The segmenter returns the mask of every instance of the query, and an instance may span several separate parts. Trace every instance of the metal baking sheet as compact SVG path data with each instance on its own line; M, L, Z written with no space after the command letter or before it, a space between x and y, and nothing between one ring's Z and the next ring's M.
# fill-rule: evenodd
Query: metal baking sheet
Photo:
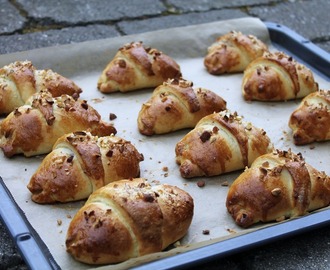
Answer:
M39 68L50 68L72 79L83 88L83 97L107 120L109 113L115 113L118 117L114 122L118 135L133 142L144 155L146 160L141 164L142 177L166 183L175 184L185 189L193 195L196 207L193 223L187 235L181 242L181 246L167 251L136 258L122 264L97 267L84 265L73 260L65 251L64 238L71 217L84 202L44 206L33 203L26 185L43 157L28 158L18 157L11 159L0 158L7 171L1 170L0 193L2 199L0 203L0 215L30 268L37 269L41 264L50 269L85 269L89 268L108 269L130 268L145 269L167 269L187 266L240 251L253 246L330 223L328 207L303 217L292 219L279 223L260 224L250 229L241 229L236 226L226 211L224 203L228 188L221 185L224 181L232 182L238 175L240 171L207 179L205 188L201 189L196 186L198 179L188 180L179 177L178 168L173 159L175 154L168 149L174 148L175 142L184 136L187 130L181 131L166 135L147 137L139 136L136 126L136 114L142 102L147 100L153 91L149 89L124 94L120 93L105 95L96 91L96 81L100 73L119 47L128 42L142 40L145 44L159 49L176 59L182 68L183 77L193 81L195 86L205 87L216 92L225 99L230 110L236 111L257 126L265 129L278 149L291 148L296 152L301 152L307 161L315 167L330 174L325 161L329 156L330 142L315 144L312 151L309 146L296 148L292 143L287 125L288 115L300 102L268 103L253 102L248 104L242 100L240 89L241 74L218 76L207 75L202 63L207 47L220 35L232 30L239 30L244 33L253 34L264 40L275 50L284 50L312 68L322 89L330 89L330 66L328 54L286 27L272 23L263 23L255 17L170 29L130 36L62 46L0 56L0 65L2 66L16 60L30 60ZM204 229L210 229L210 236L201 234ZM205 208L211 208L216 212L206 214ZM165 166L169 168L168 177L162 169ZM57 218L63 221L61 227L57 223Z

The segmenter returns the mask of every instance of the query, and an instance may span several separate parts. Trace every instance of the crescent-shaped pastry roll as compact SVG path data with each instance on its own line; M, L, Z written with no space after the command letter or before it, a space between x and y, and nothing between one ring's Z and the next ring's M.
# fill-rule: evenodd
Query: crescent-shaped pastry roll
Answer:
M318 84L314 79L312 71L302 64L298 62L291 57L282 52L269 53L269 52L251 62L245 70L242 81L242 92L245 100L276 101L283 101L293 99L303 98L309 94L318 90Z
M78 132L67 134L59 138L54 145L52 151L45 157L37 170L31 178L28 187L32 194L32 200L38 203L49 203L74 201L88 198L89 195L97 189L107 184L118 180L139 177L140 173L139 162L143 160L143 155L139 153L135 147L128 141L113 135L103 137L93 136L90 132Z
M7 114L11 112L16 108L21 106L34 94L42 90L48 90L55 98L65 93L77 99L82 91L81 88L75 84L72 80L66 78L50 69L39 70L34 67L31 61L17 61L5 66L0 69L0 114Z
M129 180L122 180L111 183L97 190L91 195L86 203L73 218L67 231L66 244L67 250L76 260L90 264L106 264L122 262L128 259L152 253L161 251L184 236L188 231L193 217L194 205L192 197L185 191L175 186L164 184L152 186L144 179L136 178Z
M177 144L175 149L176 157L176 161L180 166L181 177L188 178L199 176L213 176L237 170L243 169L248 166L259 156L272 151L273 147L271 142L265 131L252 125L250 122L243 121L242 117L237 115L237 113L230 113L228 110L211 114L203 118L197 123L196 127L182 138Z
M226 101L212 91L201 88L193 88L193 83L182 79L169 79L169 80L156 88L151 97L147 102L143 104L138 116L138 126L140 133L145 135L162 134L186 128L193 128L201 118L214 112L218 112L226 109Z
M131 91L139 89L156 87L160 85L169 78L177 78L181 77L180 66L170 57L156 49L143 46L142 42L132 42L121 47L116 54L103 71L98 81L97 86L100 91L106 93L114 92L118 91L123 92Z
M226 206L236 223L240 226L245 228L259 222L281 221L285 219L304 215L311 211L328 206L330 203L330 177L307 164L301 154L295 154L290 151L277 151L263 155L256 159L253 163L250 168L246 169L233 183L230 187L227 195Z
M260 40L254 35L245 35L238 31L232 31L218 38L208 49L208 53L204 59L204 64L207 70L210 74L217 75L227 73L243 72L249 63L256 58L263 55L264 52L268 51L267 45Z
M311 143L317 141L323 141L330 140L330 90L321 90L310 94L304 98L298 107L291 115L289 121L289 126L292 130L294 143L297 145L302 145Z
M84 100L76 100L70 96L64 95L58 97L54 97L48 92L40 92L29 98L29 103L17 108L6 117L0 124L0 147L3 151L6 157L10 157L17 154L23 154L28 157L36 155L49 153L57 139L63 135L71 132L85 130L90 131L93 135L104 136L112 134L116 134L116 129L109 123L102 121L99 113Z

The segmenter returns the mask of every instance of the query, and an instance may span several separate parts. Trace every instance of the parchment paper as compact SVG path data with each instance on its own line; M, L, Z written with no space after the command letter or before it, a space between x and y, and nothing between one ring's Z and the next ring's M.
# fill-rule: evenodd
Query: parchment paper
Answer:
M114 113L118 116L113 122L118 132L117 135L132 142L145 158L141 165L141 176L147 178L150 182L155 181L176 185L186 190L193 196L195 204L194 218L187 235L178 243L181 247L131 260L121 264L99 267L103 269L123 269L151 260L170 255L240 234L253 231L267 225L258 225L244 231L236 226L226 210L225 203L228 187L222 184L226 182L231 183L242 171L209 178L198 178L187 180L180 177L179 168L175 161L175 145L189 130L178 131L170 134L147 137L139 134L137 127L137 116L143 102L148 101L153 89L148 89L126 93L101 94L96 87L98 78L104 68L121 46L128 42L141 40L148 46L156 48L171 56L180 64L184 78L193 82L195 87L203 87L214 91L226 100L228 109L235 111L256 126L265 129L277 149L286 150L290 148L295 152L301 152L308 163L330 175L329 163L330 159L329 152L330 146L329 142L299 147L294 146L290 130L287 124L291 113L299 104L300 100L284 102L244 102L241 92L241 84L242 74L212 76L205 71L203 61L207 48L219 36L231 30L239 30L247 34L255 35L271 46L266 26L257 18L244 18L199 25L165 30L135 35L42 49L0 56L0 67L17 60L31 60L38 69L49 68L75 81L83 90L81 97L99 111L104 121L109 121L109 114ZM65 235L71 219L84 202L48 205L39 205L32 202L26 185L44 157L42 156L27 158L20 156L9 159L0 154L1 169L0 173L10 191L32 225L41 237L62 269L84 269L97 267L76 262L65 250ZM330 83L315 74L321 89L330 89ZM198 187L196 182L201 179L207 183L203 188ZM203 234L203 230L209 230L209 235ZM164 167L168 167L168 172L164 172Z

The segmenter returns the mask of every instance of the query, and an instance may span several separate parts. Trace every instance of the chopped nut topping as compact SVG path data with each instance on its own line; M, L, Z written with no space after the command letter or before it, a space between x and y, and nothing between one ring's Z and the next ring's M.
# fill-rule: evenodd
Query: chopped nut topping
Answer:
M100 219L98 219L94 226L96 229L101 227L103 224L102 220Z
M200 138L203 143L210 139L211 135L212 134L208 131L205 131L201 134Z
M125 145L124 144L120 144L119 147L119 149L118 149L120 153L123 153L125 149Z
M152 202L156 199L150 194L143 194L143 200L147 202Z
M81 103L82 109L83 107L86 111L88 109L88 105L86 101L85 101Z
M280 195L281 193L281 189L279 188L274 188L271 192L273 196L277 196L276 197Z
M54 123L55 119L56 119L54 115L50 116L47 120L47 124L49 125L52 125Z
M118 66L121 68L126 68L126 61L122 59L121 59L117 61Z
M259 169L262 174L266 175L268 171L267 170L266 168L262 167L259 168Z
M14 115L16 116L20 116L22 113L16 108L14 111Z
M86 136L87 135L86 132L82 131L76 131L72 133L76 136Z
M245 129L250 131L252 129L252 125L249 121L245 127Z
M139 183L138 187L141 188L142 188L146 187L146 183Z
M257 68L257 75L260 75L261 73L261 72L260 68Z
M113 153L114 152L110 149L106 154L107 157L112 157Z

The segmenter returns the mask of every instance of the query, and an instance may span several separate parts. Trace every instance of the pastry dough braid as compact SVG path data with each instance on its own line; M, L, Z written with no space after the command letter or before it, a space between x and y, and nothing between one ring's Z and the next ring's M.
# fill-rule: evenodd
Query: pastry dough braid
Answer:
M113 136L97 137L88 132L75 132L60 137L53 146L53 150L45 157L37 170L31 178L28 187L32 194L32 200L38 203L42 203L65 202L85 199L93 192L97 189L111 182L123 179L138 177L140 174L139 162L143 160L143 157L131 143L119 137Z
M49 92L39 92L30 99L30 103L17 108L6 117L0 124L0 146L6 156L10 157L16 154L23 154L26 156L30 156L49 153L57 139L63 135L75 131L88 130L94 135L104 136L116 133L116 129L109 123L103 122L98 112L83 100L74 100L71 96L65 95L53 98Z
M274 101L282 101L304 97L309 94L318 90L318 84L314 79L312 71L302 64L299 63L289 56L282 52L269 53L269 52L251 62L245 70L242 82L242 90L244 99L249 100Z
M243 72L249 63L256 58L263 55L264 52L268 51L268 46L256 37L252 35L245 35L240 32L236 31L232 31L220 37L208 48L208 52L204 60L204 64L207 70L210 74L217 75L225 73Z
M250 168L245 170L233 183L230 188L227 197L226 205L229 212L235 221L239 226L246 227L258 222L279 221L284 219L303 215L310 211L330 205L330 178L323 172L321 172L306 163L301 154L295 154L290 151L278 151L261 156L254 161Z
M226 109L226 102L222 98L211 91L206 89L200 88L192 89L193 83L182 79L171 79L155 89L150 100L143 104L138 116L138 126L140 133L145 135L162 134L186 128L193 128L201 118L214 112L218 112Z
M55 97L59 96L63 94L67 94L77 98L82 91L80 87L75 84L72 80L68 79L49 69L43 70L37 70L33 65L31 61L17 61L5 66L0 69L0 114L7 114L13 111L17 107L24 105L28 98L34 94L42 90L47 90Z
M291 114L289 122L289 127L292 129L294 142L297 145L302 145L314 142L315 141L323 141L330 140L330 91L321 90L310 94L304 98L296 110Z
M137 179L115 181L99 189L91 195L86 203L77 213L72 220L68 229L66 241L67 251L77 260L91 264L102 264L122 262L128 259L160 251L181 238L187 233L193 217L194 205L192 197L185 191L177 187L165 184L152 186L144 179L136 178Z
M181 139L177 144L175 149L177 162L180 166L181 177L188 178L199 176L210 176L219 175L224 173L242 169L250 165L258 156L272 151L273 147L269 138L264 130L253 126L251 123L243 121L242 117L228 111L223 111L218 113L214 113L203 118L197 123L196 127Z
M119 91L124 92L145 88L157 87L170 78L179 78L181 75L180 67L172 58L157 50L158 49L144 47L142 42L133 42L126 45L119 49L117 53L103 71L98 81L97 87L102 92L107 93Z

